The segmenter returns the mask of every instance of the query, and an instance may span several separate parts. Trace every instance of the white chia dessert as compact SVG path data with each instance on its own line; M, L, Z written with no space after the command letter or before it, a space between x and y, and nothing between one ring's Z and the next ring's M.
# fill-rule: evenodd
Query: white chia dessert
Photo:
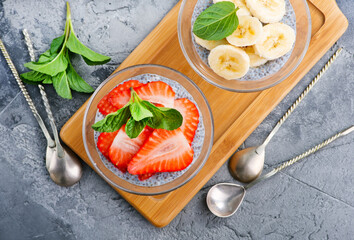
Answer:
M136 80L143 84L155 82L161 82L165 83L170 86L173 90L175 94L175 100L183 99L187 99L194 104L197 109L199 113L199 121L196 126L195 133L194 137L189 144L192 149L193 155L191 163L187 167L182 170L178 171L164 172L159 172L155 173L142 181L137 175L130 174L129 171L123 172L114 165L111 160L102 153L98 146L98 140L101 133L96 130L94 136L97 150L102 161L106 167L116 175L121 178L133 184L141 186L157 186L162 185L174 180L184 174L196 160L199 156L201 152L203 145L204 141L205 131L203 123L203 119L196 103L192 96L182 85L177 82L161 76L154 74L143 74L126 80L120 84L133 80ZM96 123L106 117L99 111L97 111L95 121Z
M236 13L238 17L239 25L233 34L221 40L206 40L196 36L193 32L194 28L192 30L193 42L196 50L202 61L211 67L215 73L228 80L236 79L243 81L257 80L275 73L281 69L288 60L292 51L296 36L296 18L294 10L289 0L275 0L273 4L279 4L274 8L282 9L275 13L266 13L267 8L261 5L264 1L258 0L227 0L235 4L239 9ZM277 39L281 39L281 34L285 35L286 42L282 43L274 41L273 45L280 44L284 45L281 54L271 53L267 47L265 41L262 36L266 34L278 34ZM191 21L193 27L198 17L205 10L216 3L222 2L220 0L199 0L195 6ZM229 66L225 67L225 63L220 63L220 58L225 59L230 62L234 60L229 58L236 58L241 62L236 65L233 61ZM253 34L248 34L246 28L252 28ZM226 68L234 68L232 73L225 71ZM260 42L264 43L262 47Z

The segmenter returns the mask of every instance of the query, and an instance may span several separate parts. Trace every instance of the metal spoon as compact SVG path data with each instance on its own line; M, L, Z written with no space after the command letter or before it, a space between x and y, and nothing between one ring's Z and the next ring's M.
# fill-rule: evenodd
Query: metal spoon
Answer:
M253 181L247 185L243 186L236 184L226 183L222 183L214 185L208 192L206 201L209 209L213 214L219 217L228 217L234 214L238 209L242 202L244 198L246 193L246 189L251 187L257 183L266 179L272 176L281 170L287 167L317 151L334 141L338 138L346 135L353 131L354 131L354 125L349 128L331 137L320 144L299 155L292 159L285 162L278 167L274 169L270 172Z
M70 186L77 182L81 178L82 172L82 167L80 162L74 154L68 149L61 147L56 129L56 126L53 130L55 137L55 143L49 133L33 102L28 93L23 83L20 78L18 73L3 43L0 38L0 49L2 52L9 67L19 86L21 91L24 95L27 102L30 108L41 128L47 140L46 159L46 165L51 178L56 184L63 186ZM52 122L55 125L53 116L51 114L50 118L52 127L53 128ZM47 101L48 106L46 106L47 114L48 112L47 108L49 105Z
M70 149L65 146L61 145L59 137L58 132L52 112L49 103L44 87L40 83L38 86L44 103L45 109L47 113L54 137L56 147L55 148L51 156L46 156L46 167L49 173L52 180L59 185L64 186L72 186L81 179L82 173L82 165L77 157ZM25 38L25 42L27 46L31 60L31 61L35 61L35 56L32 43L29 35L26 29L23 29L23 33Z
M77 157L70 149L65 146L61 145L59 137L58 132L52 112L49 103L44 87L40 84L38 85L50 123L53 133L56 146L51 156L46 156L46 167L49 173L52 180L59 185L64 186L72 186L81 179L82 173L82 165ZM35 61L35 57L34 53L33 46L28 33L26 29L23 29L25 40L31 59L31 61Z
M317 75L306 88L292 105L282 117L266 139L263 144L257 147L253 147L247 148L237 152L230 158L229 165L229 170L232 176L237 180L247 183L252 181L256 179L261 173L263 169L265 156L265 148L272 138L280 128L281 126L299 104L308 93L314 86L337 57L343 49L339 48L330 59Z

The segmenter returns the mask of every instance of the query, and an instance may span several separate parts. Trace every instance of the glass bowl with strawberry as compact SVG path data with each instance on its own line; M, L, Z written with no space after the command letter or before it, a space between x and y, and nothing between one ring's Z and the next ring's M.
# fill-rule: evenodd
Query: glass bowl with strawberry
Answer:
M209 155L213 141L213 119L209 105L204 95L195 83L182 74L168 67L147 64L132 66L114 73L97 88L90 100L86 109L83 122L83 140L86 152L96 172L113 186L131 193L143 195L154 195L168 192L182 186L194 177L203 166Z

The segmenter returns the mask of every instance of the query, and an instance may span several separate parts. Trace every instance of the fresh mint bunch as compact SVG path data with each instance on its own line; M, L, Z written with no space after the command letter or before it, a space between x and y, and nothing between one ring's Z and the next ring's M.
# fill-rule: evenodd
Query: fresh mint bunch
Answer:
M157 107L151 103L140 98L135 91L131 87L131 98L129 102L122 108L115 112L107 115L104 119L95 123L92 127L95 131L102 132L113 132L120 129L126 123L125 130L126 134L131 138L137 138L146 125L152 128L157 129L175 130L181 126L183 122L183 118L179 111L173 108Z
M33 84L37 84L41 83L46 84L53 84L54 87L58 95L64 98L72 99L71 90L87 93L91 93L95 90L81 78L74 68L70 61L71 57L74 53L82 56L85 62L89 65L98 65L106 63L110 61L110 57L105 56L95 52L88 48L80 42L76 36L72 25L70 9L69 3L67 1L67 13L64 34L61 36L53 39L49 50L41 54L37 62L29 62L23 65L32 70L32 71L21 74L22 79L27 83Z
M222 1L214 4L209 7L200 14L197 18L193 26L193 33L200 38L206 40L220 40L226 37L231 35L237 28L239 23L238 18L236 13L239 8L236 8L234 3L227 1Z

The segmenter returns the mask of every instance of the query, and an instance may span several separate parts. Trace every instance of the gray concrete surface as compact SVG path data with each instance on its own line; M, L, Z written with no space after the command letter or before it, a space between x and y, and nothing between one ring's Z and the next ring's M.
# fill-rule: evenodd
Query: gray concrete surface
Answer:
M215 182L233 182L225 164L173 221L168 227L157 229L151 225L86 165L81 183L69 188L58 187L50 179L45 169L44 158L45 140L1 55L0 65L0 239L202 239L354 239L354 135L340 139L329 147L251 189L238 213L233 217L226 219L217 218L208 211L205 202L206 192ZM281 116L339 46L344 47L344 52L290 118L269 145L266 158L267 167L272 167L316 144L338 131L354 123L354 62L353 43L354 4L352 0L337 0L338 4L349 19L350 26L347 32L254 132L245 143L246 147L261 143ZM81 75L95 87L115 69L144 38L178 0L147 0L97 1L79 0L71 2L74 27L81 41L101 53L112 56L112 61L105 66L89 67L79 58L73 62ZM31 34L36 52L42 52L48 48L51 39L61 34L65 16L65 1L0 0L0 36L4 41L19 71L24 72L23 64L29 60L20 30L26 27ZM46 87L57 123L60 128L90 95L74 93L74 100L65 100L58 98L51 87ZM35 86L28 86L30 93L43 116L45 116L38 90Z

